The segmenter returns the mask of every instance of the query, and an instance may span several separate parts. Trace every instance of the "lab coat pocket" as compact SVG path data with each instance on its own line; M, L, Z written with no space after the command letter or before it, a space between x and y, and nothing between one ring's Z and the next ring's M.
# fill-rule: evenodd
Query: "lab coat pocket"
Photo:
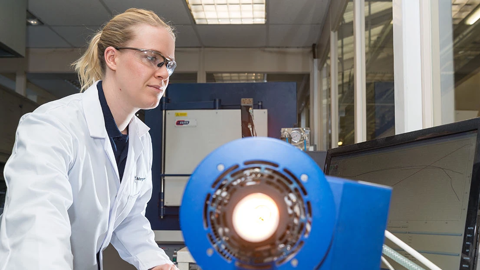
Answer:
M142 172L138 172L134 177L134 180L130 182L128 186L126 187L126 191L124 196L124 200L126 200L126 201L123 208L120 212L121 213L117 215L118 223L119 224L127 217L134 207L135 204L138 198L142 193L146 178Z

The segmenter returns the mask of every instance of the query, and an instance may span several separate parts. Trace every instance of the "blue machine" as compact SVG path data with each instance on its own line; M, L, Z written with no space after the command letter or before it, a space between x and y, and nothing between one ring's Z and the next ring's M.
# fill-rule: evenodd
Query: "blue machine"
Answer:
M267 138L246 138L227 143L210 154L202 161L191 176L184 193L180 210L180 223L186 245L199 266L204 270L215 269L300 269L304 270L317 269L325 270L358 269L380 269L380 263L391 193L391 188L325 176L313 160L303 152L292 146L277 139Z

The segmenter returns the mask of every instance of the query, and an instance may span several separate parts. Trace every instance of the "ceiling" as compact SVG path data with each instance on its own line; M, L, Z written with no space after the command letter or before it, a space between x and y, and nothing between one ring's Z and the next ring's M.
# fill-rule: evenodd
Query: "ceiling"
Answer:
M27 27L27 48L74 48L85 47L93 33L116 14L124 12L128 8L134 7L152 10L175 27L177 35L176 48L208 47L237 48L268 47L278 47L287 48L310 47L314 43L318 42L323 24L327 13L330 0L266 0L267 22L263 25L196 25L189 10L185 0L83 0L79 1L53 0L29 0L28 5L28 10L45 24L44 25Z

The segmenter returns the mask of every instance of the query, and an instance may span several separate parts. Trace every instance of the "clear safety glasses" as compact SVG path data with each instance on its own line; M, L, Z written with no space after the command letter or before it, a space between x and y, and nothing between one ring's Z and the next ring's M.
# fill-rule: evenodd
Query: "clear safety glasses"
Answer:
M138 51L142 53L142 60L143 60L147 63L153 67L160 68L164 66L165 65L167 69L167 70L170 77L173 73L177 65L175 61L162 55L160 52L152 50L135 48L129 47L117 47L114 49L118 50L127 49L134 50Z

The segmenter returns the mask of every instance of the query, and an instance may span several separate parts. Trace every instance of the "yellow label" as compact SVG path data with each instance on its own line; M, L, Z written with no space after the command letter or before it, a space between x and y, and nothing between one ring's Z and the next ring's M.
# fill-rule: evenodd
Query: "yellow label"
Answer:
M187 117L188 115L188 113L184 112L177 112L176 114L175 112L175 117Z

